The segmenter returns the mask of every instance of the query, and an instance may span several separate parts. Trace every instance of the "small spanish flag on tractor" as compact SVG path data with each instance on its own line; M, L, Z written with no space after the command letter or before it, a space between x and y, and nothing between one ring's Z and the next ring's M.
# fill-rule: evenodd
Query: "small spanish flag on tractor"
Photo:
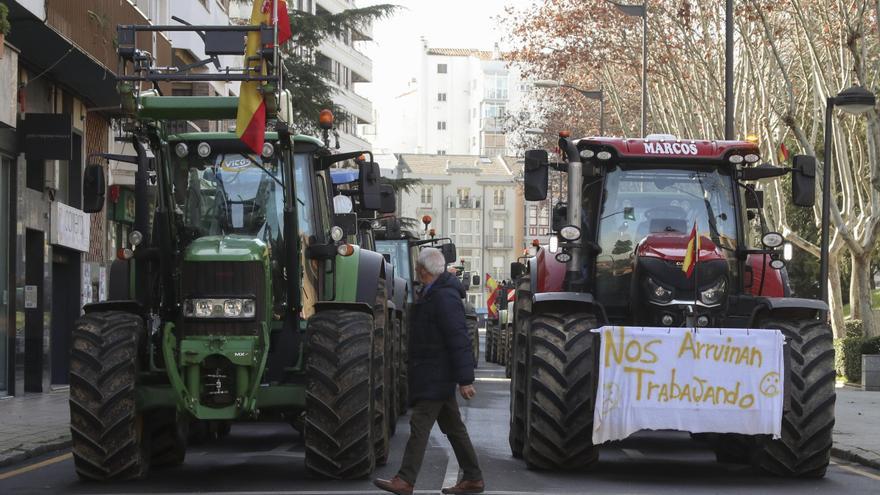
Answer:
M486 272L486 278L485 287L487 291L487 311L490 318L494 318L497 317L497 312L495 308L496 304L498 283L491 277L491 275Z
M790 154L784 142L781 142L778 149L778 154L777 158L779 163L785 163L789 158Z
M261 90L262 83L257 81L249 81L241 83L236 126L236 134L249 148L259 155L262 151L266 122L266 113L265 104ZM275 16L272 11L273 0L255 0L250 19L250 25L271 25L278 19L278 45L282 44L290 39L292 35L286 3L284 0L277 0ZM267 74L265 63L260 54L262 48L260 31L248 32L245 57L245 65L250 69L252 74L258 70L261 76Z
M688 240L686 251L682 266L682 271L685 273L687 278L691 277L695 267L699 260L700 242L700 237L697 232L697 226L695 221L692 230Z

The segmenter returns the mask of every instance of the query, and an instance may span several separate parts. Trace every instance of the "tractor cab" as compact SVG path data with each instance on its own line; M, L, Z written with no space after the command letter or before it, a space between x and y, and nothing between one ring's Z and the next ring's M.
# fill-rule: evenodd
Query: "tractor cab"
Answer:
M564 137L560 140L576 163L544 164L569 173L570 187L577 178L579 194L560 200L554 208L554 230L558 233L544 254L537 257L544 265L565 264L567 269L545 268L547 274L556 274L555 288L561 291L566 285L591 292L611 323L682 327L690 320L695 326L731 326L729 304L739 304L738 297L789 296L781 235L769 231L761 211L761 195L749 181L787 174L789 169L758 164L760 157L757 144L747 141L695 141L660 135L644 139L588 138L574 141ZM545 197L543 153L528 152L526 170L526 192ZM814 180L796 168L791 172L803 182ZM572 177L571 168L580 168L580 177Z

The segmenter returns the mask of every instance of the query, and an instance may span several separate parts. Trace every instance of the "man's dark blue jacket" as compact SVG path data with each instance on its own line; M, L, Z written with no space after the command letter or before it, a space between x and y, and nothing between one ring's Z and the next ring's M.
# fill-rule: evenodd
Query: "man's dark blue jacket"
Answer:
M474 381L474 366L471 342L467 330L462 299L466 294L458 279L445 271L431 284L414 305L410 321L409 362L409 398L412 403L422 400L444 400L455 394L456 385L471 385Z

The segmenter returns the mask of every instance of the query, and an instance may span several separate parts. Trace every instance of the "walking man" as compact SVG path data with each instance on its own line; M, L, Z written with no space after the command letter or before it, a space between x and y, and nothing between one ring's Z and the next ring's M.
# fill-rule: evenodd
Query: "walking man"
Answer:
M435 421L449 440L463 473L462 480L454 486L441 489L443 494L460 494L483 493L484 485L476 454L461 416L455 395L456 385L462 398L469 400L475 396L472 347L468 335L462 301L466 293L456 277L447 272L445 258L437 248L423 248L419 254L416 272L424 287L414 307L410 326L409 365L409 395L412 407L410 424L411 430L398 475L389 480L377 479L373 483L383 490L400 495L411 495L423 460L429 437Z

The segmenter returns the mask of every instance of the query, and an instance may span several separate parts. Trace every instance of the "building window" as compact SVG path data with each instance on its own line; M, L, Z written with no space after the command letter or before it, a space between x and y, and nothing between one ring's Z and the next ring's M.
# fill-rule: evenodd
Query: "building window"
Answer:
M446 155L446 150L438 150L437 153L437 155Z
M545 226L549 225L549 208L545 206L541 208L540 215L540 224L541 226Z
M530 206L529 209L529 225L533 226L538 224L537 218L537 215L538 211L536 206ZM530 233L533 232L534 229L530 229Z
M493 193L493 205L500 207L504 207L505 201L505 191L502 189L495 189Z
M447 94L445 93L438 93L437 97L437 101L439 102L443 102L447 101Z
M506 74L488 74L485 81L485 98L490 99L508 99L508 78Z
M437 130L446 130L446 122L444 121L438 121L437 124Z
M432 205L433 203L432 192L432 188L421 188L421 205Z
M503 242L504 238L505 224L504 220L493 220L493 240L497 245Z
M437 73L442 74L446 74L447 72L447 64L437 64Z
M506 105L502 103L486 103L483 108L483 118L493 118L498 119L503 118L506 114Z

